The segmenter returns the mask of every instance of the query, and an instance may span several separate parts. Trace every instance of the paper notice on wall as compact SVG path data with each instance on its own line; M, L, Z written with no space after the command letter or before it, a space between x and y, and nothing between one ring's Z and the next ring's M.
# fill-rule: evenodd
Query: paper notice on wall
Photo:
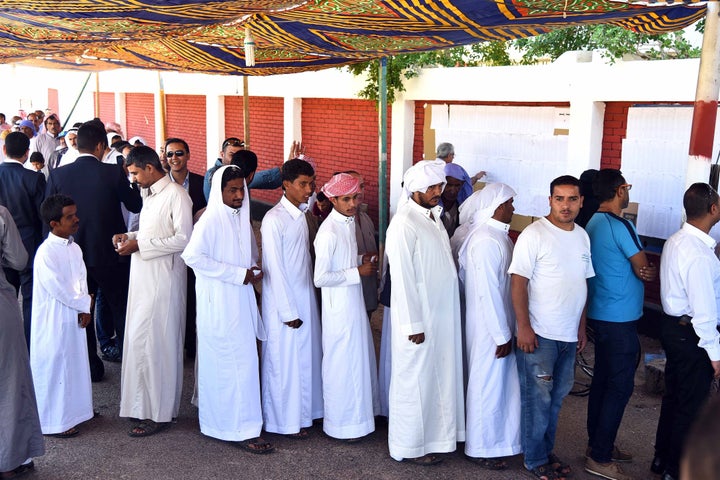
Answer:
M446 104L431 104L431 123L430 128L435 130L444 129L448 129L449 113L449 106Z

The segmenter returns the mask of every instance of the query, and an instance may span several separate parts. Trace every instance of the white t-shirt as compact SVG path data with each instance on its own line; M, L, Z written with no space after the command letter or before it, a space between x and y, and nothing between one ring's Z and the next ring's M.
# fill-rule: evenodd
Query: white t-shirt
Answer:
M526 228L519 236L515 247L509 273L519 275L528 279L529 314L532 327L536 334L548 339L566 342L577 342L577 333L580 319L587 297L586 279L595 276L591 260L590 240L585 230L576 224L573 230L569 231L558 228L544 217Z

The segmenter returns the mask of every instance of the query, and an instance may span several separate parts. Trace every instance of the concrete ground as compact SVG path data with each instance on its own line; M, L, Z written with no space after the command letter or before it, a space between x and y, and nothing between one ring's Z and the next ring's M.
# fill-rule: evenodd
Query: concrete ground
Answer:
M510 468L502 472L489 472L463 459L461 443L458 452L445 455L443 464L430 467L421 467L393 461L387 453L387 425L379 423L374 433L359 444L348 445L325 436L317 425L310 429L310 439L294 440L271 434L263 435L277 447L271 455L253 455L231 445L202 435L199 430L197 409L190 404L193 382L193 363L186 361L182 405L177 422L168 430L147 438L131 438L127 434L131 427L129 420L118 417L120 364L106 363L106 375L103 381L93 385L94 406L102 415L79 426L81 434L71 439L46 438L46 455L35 460L36 470L24 479L213 479L217 478L270 479L441 479L514 479L531 478L522 467L522 455L509 459ZM642 365L636 377L636 390L627 408L617 443L635 455L635 461L622 467L638 479L654 479L648 468L652 458L655 428L659 414L660 396L644 394ZM594 478L583 471L583 456L587 440L585 432L586 398L569 396L562 407L555 452L573 467L576 479ZM643 353L655 353L661 351L657 341L643 337ZM378 341L381 315L379 310L373 317L373 328Z

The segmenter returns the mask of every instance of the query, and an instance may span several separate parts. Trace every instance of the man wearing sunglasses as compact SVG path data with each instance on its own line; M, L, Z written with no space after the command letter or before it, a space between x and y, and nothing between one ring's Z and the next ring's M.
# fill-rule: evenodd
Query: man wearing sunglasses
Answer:
M192 201L192 211L195 222L198 212L206 207L207 202L203 192L203 177L188 170L188 163L190 159L190 150L187 142L179 138L170 138L165 141L164 152L170 167L169 175L171 181L180 185L187 191ZM192 269L187 268L187 294L185 336L184 345L187 356L192 359L196 353L196 310L195 287L195 276Z
M206 201L209 197L210 191L210 184L213 173L220 167L231 163L232 156L235 152L245 149L245 143L241 140L235 137L229 137L223 143L221 148L220 157L216 161L213 167L209 168L205 176L203 190ZM255 175L252 181L248 186L249 189L275 189L280 187L282 183L280 167L275 167L270 169L256 171ZM299 154L303 153L303 148L301 142L293 142L288 159L296 158Z

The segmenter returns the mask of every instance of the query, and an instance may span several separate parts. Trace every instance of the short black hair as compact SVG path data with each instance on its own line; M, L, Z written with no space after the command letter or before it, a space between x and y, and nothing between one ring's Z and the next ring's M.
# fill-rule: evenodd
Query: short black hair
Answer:
M230 163L240 168L245 178L246 178L257 170L258 162L257 155L253 152L249 150L239 150L232 154L231 161Z
M281 171L281 177L283 182L287 181L292 183L294 181L301 175L314 176L315 174L313 167L306 161L301 159L296 158L286 161L283 165Z
M247 177L243 173L241 168L234 166L230 166L224 170L223 175L221 181L221 191L224 190L228 183L233 180L238 179L244 179Z
M32 152L29 158L29 160L32 164L34 162L43 164L45 163L45 159L42 153L38 151L34 152Z
M122 153L122 150L129 146L132 147L134 146L130 144L130 143L124 140L123 140L113 144L113 148L117 151L121 153Z
M619 187L626 183L621 171L617 169L604 168L598 171L598 172L593 179L592 185L594 194L600 203L610 200L614 198Z
M712 206L718 203L718 194L712 186L706 183L699 182L691 185L684 194L683 200L683 204L686 214L687 220L691 220L700 219L710 212Z
M29 149L30 143L30 139L23 132L10 132L5 139L5 146L8 158L17 159L22 158Z
M46 117L45 116L44 122L43 122L45 126L47 126L47 122L51 119L53 119L59 123L60 123L60 121L57 115L53 113L54 114L51 114Z
M320 190L317 194L316 199L319 202L323 202L329 200L327 196L321 191Z
M98 144L102 144L107 148L107 135L103 127L98 124L95 120L91 120L82 124L78 129L77 136L77 147L79 152L92 152Z
M579 180L575 177L570 175L565 175L558 177L553 180L550 185L550 196L552 196L556 186L565 185L576 186L579 190L580 184Z
M178 138L168 138L165 142L163 150L166 150L168 145L172 143L181 143L187 153L191 153L190 152L189 146L185 140Z
M245 147L245 143L241 140L236 137L228 137L222 144L221 149L224 153L226 149L226 148L230 146L239 146L244 148Z
M140 145L133 148L129 153L126 159L126 166L129 166L133 165L139 168L143 169L148 165L152 165L158 172L165 172L158 155L152 148L144 145Z
M55 194L46 198L42 203L40 209L41 218L45 224L50 225L51 221L59 222L63 215L63 208L67 206L71 206L76 204L72 198L63 194Z

